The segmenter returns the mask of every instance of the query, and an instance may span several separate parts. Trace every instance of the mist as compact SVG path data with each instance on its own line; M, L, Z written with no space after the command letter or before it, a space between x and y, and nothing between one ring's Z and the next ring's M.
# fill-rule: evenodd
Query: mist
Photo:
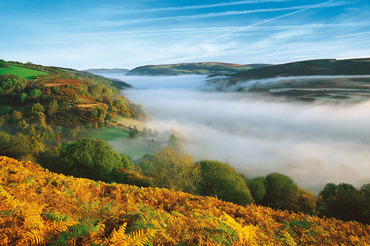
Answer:
M310 83L318 81L333 81L334 79L338 80L343 79L369 79L370 77L369 75L318 75L314 76L298 76L276 77L273 78L259 79L241 80L234 83L229 83L229 80L225 79L226 78L221 76L215 78L208 81L205 88L211 91L213 90L226 91L230 92L240 90L247 90L251 88L261 87L267 84L271 85L272 84L292 82L302 85L306 83Z
M197 160L206 159L227 162L233 166L240 172L249 177L268 174L272 172L279 172L290 176L301 187L318 193L326 183L331 182L338 183L343 182L350 183L358 187L370 181L370 102L355 103L307 103L287 101L283 99L265 97L258 94L206 91L199 90L206 87L206 76L151 77L114 76L140 89L125 90L124 95L134 102L143 105L149 118L148 127L159 130L163 134L174 132L184 140L184 150Z

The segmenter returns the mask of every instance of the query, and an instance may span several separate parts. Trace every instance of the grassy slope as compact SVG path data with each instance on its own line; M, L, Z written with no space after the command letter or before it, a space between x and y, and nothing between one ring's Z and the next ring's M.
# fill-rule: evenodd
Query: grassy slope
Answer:
M234 64L227 63L207 62L201 63L184 63L178 64L156 65L151 65L138 67L128 72L127 75L174 75L197 74L215 74L213 73L220 74L231 74L242 71L247 70L252 68L246 65Z
M189 245L287 245L370 245L370 227L356 222L344 222L334 219L323 219L303 214L295 214L254 205L240 206L208 197L199 197L184 193L155 188L141 188L120 184L109 184L51 173L43 169L37 164L29 162L21 162L5 157L0 157L0 245L25 244L35 245L45 243L52 245L85 245L89 244L110 245L133 245L141 243L159 245L175 245L182 243Z
M106 128L96 129L92 129L86 132L83 136L84 138L88 138L93 137L98 139L102 139L106 141L110 141L115 140L118 138L127 137L129 136L128 132L119 128L113 127L108 127Z
M18 64L9 63L9 68L0 68L0 75L7 74L13 74L25 79L35 79L36 77L36 76L48 74L47 72L42 71L34 69L30 69Z

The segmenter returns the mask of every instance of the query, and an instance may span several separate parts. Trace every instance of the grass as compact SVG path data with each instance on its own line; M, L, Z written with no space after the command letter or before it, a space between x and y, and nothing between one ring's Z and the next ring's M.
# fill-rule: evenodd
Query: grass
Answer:
M143 122L135 119L124 117L120 117L115 119L115 121L119 124L121 124L132 129L135 125L139 131L142 131L145 126L146 128L146 124Z
M113 148L115 150L120 154L124 154L129 156L134 159L139 159L144 155L149 153L147 149L148 148L148 144L145 140L140 138L136 139L130 139L128 132L122 129L114 127L106 127L108 128L90 129L86 130L82 138L89 138L91 137L104 140L108 142Z
M84 134L84 137L89 138L89 137L93 137L98 139L102 139L106 141L111 141L116 139L125 137L125 138L129 136L128 132L124 130L114 127L109 127L105 128L95 129L91 129L87 130Z
M9 74L13 74L19 77L30 80L31 79L35 79L36 77L36 76L48 74L48 73L41 71L27 68L9 63L9 68L0 68L0 75Z
M129 156L134 160L141 158L146 154L154 154L148 150L148 144L145 140L138 138L140 139L131 139L127 138L117 142L115 141L111 142L107 142L114 147L112 148L117 151L120 154L124 154Z

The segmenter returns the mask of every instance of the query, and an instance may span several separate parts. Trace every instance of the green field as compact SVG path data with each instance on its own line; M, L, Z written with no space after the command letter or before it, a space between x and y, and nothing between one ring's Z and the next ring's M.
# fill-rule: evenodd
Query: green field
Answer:
M129 139L129 133L122 129L114 127L106 127L108 128L93 129L89 129L83 134L82 138L87 138L94 137L92 138L102 139L106 141L111 145L112 145L114 150L115 150L120 154L125 154L130 156L131 158L136 159L140 158L144 155L148 153L147 148L148 144L145 140L141 139Z
M124 130L114 127L107 127L109 128L91 129L90 129L85 132L83 137L89 138L92 137L99 139L102 139L106 141L111 141L120 138L125 138L129 136L128 132Z
M48 74L48 73L42 71L26 68L22 66L9 63L9 68L0 68L0 75L9 74L13 74L19 77L26 79L35 79L36 77L36 76Z

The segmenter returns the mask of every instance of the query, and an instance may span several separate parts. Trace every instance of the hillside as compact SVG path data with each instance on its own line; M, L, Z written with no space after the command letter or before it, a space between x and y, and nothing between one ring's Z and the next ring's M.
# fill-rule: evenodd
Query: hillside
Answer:
M256 92L276 96L282 96L306 101L325 100L350 100L357 101L368 100L370 97L370 59L364 58L360 59L337 60L333 59L315 60L296 62L278 65L273 65L254 69L238 73L230 76L226 78L209 80L209 84L219 90L246 92Z
M362 59L354 59L340 60L332 59L312 60L302 61L256 68L252 70L244 71L237 74L231 76L231 81L243 80L260 79L276 77L301 76L324 75L370 75L370 58L364 58Z
M314 217L302 213L298 214L275 210L255 205L240 206L210 197L203 197L156 188L142 188L121 184L107 184L86 179L69 177L52 173L31 162L20 162L7 157L0 157L0 245L39 245L43 244L54 245L181 245L330 245L370 245L370 226L354 222L343 222L339 220Z
M124 128L116 125L116 120L128 118L139 119L143 117L142 108L132 103L120 93L120 89L128 85L119 81L115 81L99 76L70 69L38 65L30 63L8 62L0 60L0 108L0 154L24 160L37 160L41 163L46 164L50 162L49 160L57 156L62 144L88 134L97 128L104 129L108 126L115 124L117 137L127 137L128 132L118 128Z
M111 69L104 68L100 68L98 69L91 69L83 70L83 72L87 72L95 74L98 73L126 73L130 70L128 69L115 68Z
M1 85L3 97L0 101L2 105L13 108L18 110L34 103L38 102L46 108L53 99L57 101L59 111L45 119L52 124L55 124L63 118L68 124L80 124L104 122L104 120L107 116L111 118L117 115L128 117L140 117L140 114L136 111L135 106L124 97L118 94L118 90L131 86L123 82L110 80L106 78L88 73L80 72L76 70L52 67L47 67L30 63L24 64L17 62L8 62L8 67L0 68L0 74L2 77ZM103 116L95 115L95 110L105 111Z
M206 75L215 74L221 75L226 74L235 74L235 73L251 69L252 66L236 64L225 63L213 62L200 62L198 63L182 63L178 64L156 65L151 65L141 66L129 71L126 75L135 75L158 76L172 76L179 75L198 74L202 74Z

